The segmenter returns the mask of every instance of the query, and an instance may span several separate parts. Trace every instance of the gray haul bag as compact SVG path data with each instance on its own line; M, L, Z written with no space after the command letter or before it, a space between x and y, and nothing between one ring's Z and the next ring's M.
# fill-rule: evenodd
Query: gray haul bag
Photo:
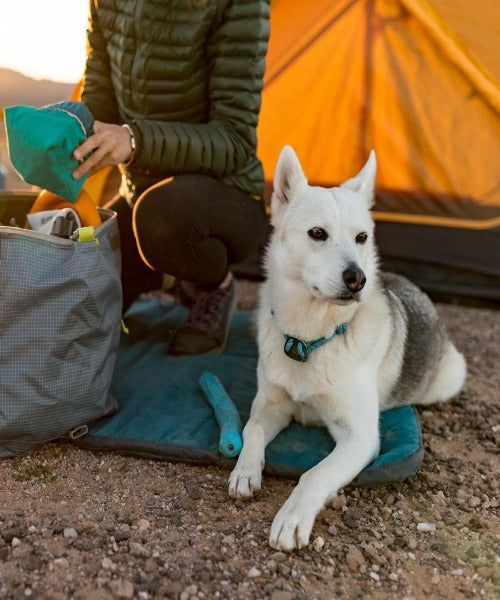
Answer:
M116 411L117 406L109 391L119 342L122 301L120 278L119 238L116 215L112 211L99 210L104 223L94 230L94 238L87 241L73 241L5 225L13 218L22 225L36 195L2 192L0 196L0 271L0 458L26 453L38 445L64 435L77 428Z

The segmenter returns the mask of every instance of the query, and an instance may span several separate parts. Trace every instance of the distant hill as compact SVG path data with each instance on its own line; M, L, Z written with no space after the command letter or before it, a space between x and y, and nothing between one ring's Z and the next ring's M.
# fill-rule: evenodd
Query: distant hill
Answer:
M10 105L23 104L35 106L39 107L56 101L68 99L74 87L74 83L61 83L48 80L37 80L26 76L18 72L4 68L0 68L0 109Z

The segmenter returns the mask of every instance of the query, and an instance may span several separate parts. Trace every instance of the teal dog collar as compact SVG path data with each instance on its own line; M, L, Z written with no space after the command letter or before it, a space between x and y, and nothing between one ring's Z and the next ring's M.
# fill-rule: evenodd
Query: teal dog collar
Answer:
M347 327L347 323L341 323L329 337L322 337L312 341L305 341L287 334L283 333L284 338L285 336L284 353L291 359L301 362L306 362L310 354L315 350L334 338L335 336L344 334ZM271 311L271 312L274 317L274 311Z

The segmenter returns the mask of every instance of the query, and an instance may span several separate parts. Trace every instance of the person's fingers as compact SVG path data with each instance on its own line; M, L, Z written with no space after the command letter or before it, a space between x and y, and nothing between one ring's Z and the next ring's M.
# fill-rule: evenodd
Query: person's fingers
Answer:
M78 179L94 168L98 165L106 162L106 159L109 153L109 147L103 145L97 149L92 153L90 157L77 167L73 173L73 178Z
M73 153L74 158L79 161L83 159L87 154L93 151L101 145L103 140L103 136L102 132L98 132L87 138L81 145L77 147Z

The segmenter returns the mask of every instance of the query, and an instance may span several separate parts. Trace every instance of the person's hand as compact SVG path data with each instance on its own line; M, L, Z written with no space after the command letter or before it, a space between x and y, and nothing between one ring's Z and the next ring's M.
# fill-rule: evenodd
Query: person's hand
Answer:
M89 152L93 153L72 172L75 179L79 179L88 172L92 175L106 166L115 165L122 162L126 162L131 158L132 150L130 135L126 128L113 124L104 123L99 121L94 121L94 134L86 139L73 153L74 158L79 161L83 159Z

